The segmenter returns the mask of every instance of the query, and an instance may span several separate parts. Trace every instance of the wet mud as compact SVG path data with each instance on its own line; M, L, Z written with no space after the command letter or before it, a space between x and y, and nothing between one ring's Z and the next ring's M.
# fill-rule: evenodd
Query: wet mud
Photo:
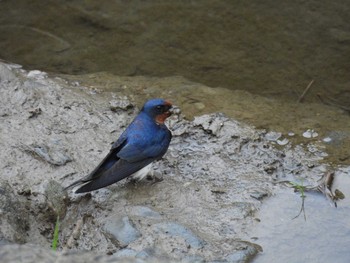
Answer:
M331 167L321 162L324 156L323 151L311 142L307 152L304 147L278 143L280 137L268 132L237 121L221 113L197 116L192 120L185 119L182 114L174 115L167 123L173 134L173 139L165 157L155 164L155 171L162 176L163 181L155 182L151 179L136 183L126 180L90 194L80 195L62 191L63 187L86 174L94 168L109 150L110 146L137 113L141 104L121 89L117 91L102 91L58 78L52 78L42 71L24 71L18 65L0 64L0 128L1 214L0 237L0 257L13 262L20 258L27 258L28 262L37 262L44 257L48 262L60 260L68 262L98 261L145 262L248 262L263 250L250 230L260 222L257 213L266 199L284 187L278 181L303 179L305 183L316 184L318 179ZM50 251L57 214L61 218L58 253Z

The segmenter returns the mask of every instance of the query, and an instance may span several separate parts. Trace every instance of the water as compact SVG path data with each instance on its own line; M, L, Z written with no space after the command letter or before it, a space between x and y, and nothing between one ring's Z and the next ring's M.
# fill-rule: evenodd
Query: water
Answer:
M350 240L350 225L349 221L350 207L348 198L337 202L339 207L335 208L333 204L321 194L306 194L305 204L306 222L302 214L297 218L293 219L299 212L301 205L301 201L300 194L289 191L282 191L263 205L261 210L258 215L261 221L256 228L252 231L258 239L254 241L264 248L264 252L255 259L253 263L277 262L276 259L280 262L296 263L303 262L313 262L326 263L330 262L339 263L347 263L350 259L350 252L349 248ZM338 174L335 182L334 189L338 188L344 193L347 198L350 194L350 166L342 172Z
M348 21L350 20L350 4L346 1L289 1L277 2L272 0L243 2L239 1L107 1L103 3L98 2L77 0L71 1L18 1L0 1L0 57L24 65L28 68L42 69L47 71L74 74L108 71L118 75L130 76L141 75L162 77L179 75L212 87L221 87L246 90L252 93L287 100L297 100L311 80L315 80L306 98L307 101L319 101L315 94L319 93L325 98L331 97L336 99L338 104L349 107L349 74L350 30Z

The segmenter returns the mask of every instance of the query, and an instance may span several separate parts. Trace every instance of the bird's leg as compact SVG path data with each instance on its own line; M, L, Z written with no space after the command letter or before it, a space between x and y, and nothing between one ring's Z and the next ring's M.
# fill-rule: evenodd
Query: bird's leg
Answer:
M149 181L153 181L152 184L153 184L163 181L163 178L160 172L159 171L155 171L152 169L147 175L146 179Z
M135 184L144 179L145 177L147 181L151 181L152 183L153 184L162 181L163 179L160 172L156 171L154 171L151 164L150 164L140 170L132 175L130 178L130 181Z

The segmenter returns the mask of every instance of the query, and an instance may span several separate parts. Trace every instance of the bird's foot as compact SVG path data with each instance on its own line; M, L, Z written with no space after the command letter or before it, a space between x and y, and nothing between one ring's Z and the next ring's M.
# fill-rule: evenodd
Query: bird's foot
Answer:
M161 173L157 171L152 171L152 172L148 174L146 178L148 180L146 181L151 181L152 183L152 185L156 183L160 182L164 180Z

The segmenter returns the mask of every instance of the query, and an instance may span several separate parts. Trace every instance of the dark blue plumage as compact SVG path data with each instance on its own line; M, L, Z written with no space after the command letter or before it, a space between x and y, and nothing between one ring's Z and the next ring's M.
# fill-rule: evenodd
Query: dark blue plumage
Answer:
M164 123L165 119L171 115L171 110L172 106L170 102L162 99L153 99L146 102L141 111L113 145L109 153L97 167L87 176L71 184L68 188L78 185L82 185L74 193L83 193L99 189L119 181L130 175L134 174L154 161L160 159L167 151L172 135Z

